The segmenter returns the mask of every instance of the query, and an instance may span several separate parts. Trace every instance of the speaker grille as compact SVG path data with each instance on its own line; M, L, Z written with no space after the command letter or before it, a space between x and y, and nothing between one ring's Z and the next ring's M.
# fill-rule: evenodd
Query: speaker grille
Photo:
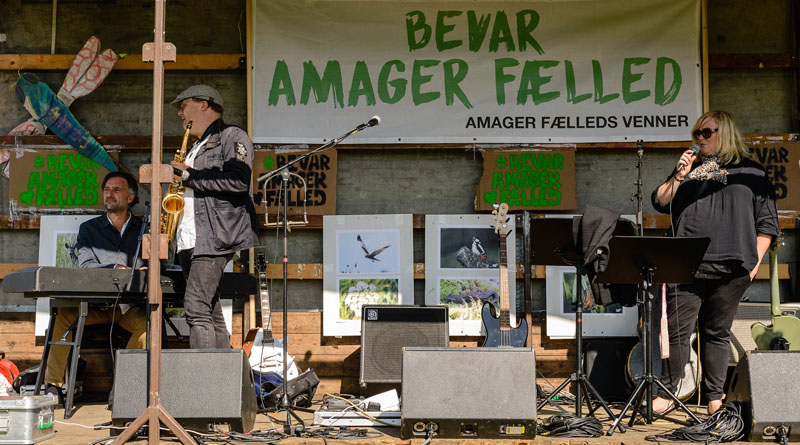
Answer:
M199 428L205 431L208 424L228 423L234 431L249 432L253 427L256 411L256 398L252 373L247 358L242 350L223 349L219 350L173 350L162 350L161 373L161 403L168 412L185 427ZM114 401L112 409L112 421L118 424L133 420L144 411L148 404L147 367L147 350L118 350L117 355L114 388Z
M449 345L448 311L446 306L430 306L426 307L408 306L367 305L362 308L361 364L360 371L360 382L362 386L373 383L401 383L402 349L409 346L436 347L445 347Z
M765 428L783 425L790 428L790 437L792 441L800 440L800 399L797 395L796 385L800 377L800 351L752 351L747 353L739 363L731 378L731 383L728 393L728 400L743 402L745 422L751 441L773 440L777 438L765 433Z

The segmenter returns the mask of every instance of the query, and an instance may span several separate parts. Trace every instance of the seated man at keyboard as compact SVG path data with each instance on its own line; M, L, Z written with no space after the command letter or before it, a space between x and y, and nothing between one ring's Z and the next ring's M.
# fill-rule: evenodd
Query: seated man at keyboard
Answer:
M78 266L86 268L113 268L117 269L144 268L144 263L140 256L136 256L139 236L142 220L131 213L129 209L138 202L138 186L134 176L125 172L111 172L104 179L102 184L104 205L107 213L80 224L76 247L78 258ZM131 337L127 345L127 349L146 349L146 329L147 321L145 312L142 308L121 304L106 308L90 308L85 321L85 325L114 323L131 333ZM50 350L44 379L49 392L56 392L50 388L63 386L69 347L62 345L53 345ZM54 324L51 341L59 341L73 321L78 317L78 308L67 307L59 309Z

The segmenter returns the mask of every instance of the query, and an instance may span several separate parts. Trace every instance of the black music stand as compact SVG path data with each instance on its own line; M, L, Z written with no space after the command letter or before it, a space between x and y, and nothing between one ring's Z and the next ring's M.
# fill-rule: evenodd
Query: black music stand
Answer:
M537 411L541 410L546 403L552 403L553 398L571 382L575 382L576 412L576 417L582 417L582 391L586 393L586 399L590 415L601 405L611 418L617 420L605 401L591 384L583 370L582 355L582 310L584 302L581 284L584 273L583 253L575 244L573 236L574 218L534 218L531 223L531 233L536 235L532 238L532 249L533 264L542 265L568 265L576 267L576 331L575 335L576 349L576 368L574 373L560 385L543 401L537 407ZM592 407L592 401L588 394L593 395L598 406ZM624 428L620 427L624 433Z
M627 412L635 402L636 406L630 420L629 426L633 425L637 413L642 414L648 424L653 422L652 400L654 383L696 422L701 422L661 381L659 377L653 375L653 295L651 290L653 283L691 283L695 272L710 242L709 237L637 237L621 236L612 238L609 244L609 251L613 253L605 270L597 275L595 282L615 284L640 284L643 289L644 301L639 301L640 315L642 319L644 374L637 378L638 384L619 416L615 420L607 435L612 435ZM642 413L642 400L646 393L646 413Z

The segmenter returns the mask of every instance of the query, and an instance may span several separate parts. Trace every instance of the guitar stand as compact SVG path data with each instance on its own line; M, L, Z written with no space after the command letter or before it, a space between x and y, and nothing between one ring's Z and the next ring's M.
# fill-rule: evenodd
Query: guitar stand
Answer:
M616 254L610 258L607 268L596 277L595 281L613 284L640 284L644 301L639 301L643 335L643 352L644 374L636 379L637 385L620 414L614 421L606 435L612 436L615 429L621 427L620 422L630 408L635 406L628 425L633 426L638 413L643 416L647 424L652 424L654 415L652 405L654 384L662 391L695 422L700 423L699 419L653 373L653 345L654 335L652 286L654 282L687 283L693 281L693 275L709 243L709 238L700 237L669 238L665 237L632 237L622 236L612 238L608 249ZM675 408L657 416L663 417ZM642 403L646 396L646 403Z
M583 394L587 395L586 400L589 410L587 415L592 415L598 409L602 407L611 419L618 420L611 411L607 403L589 381L583 370L582 343L582 313L584 301L584 296L582 285L584 263L572 236L573 219L555 218L538 218L531 221L531 232L538 234L533 248L534 264L560 265L564 264L574 266L576 270L576 291L575 331L576 354L575 372L552 392L548 397L537 406L537 411L541 410L548 403L552 404L556 403L553 399L570 383L575 382L575 409L576 417L582 417L582 410ZM566 254L574 255L576 260L570 260ZM619 425L620 430L624 432L625 428Z

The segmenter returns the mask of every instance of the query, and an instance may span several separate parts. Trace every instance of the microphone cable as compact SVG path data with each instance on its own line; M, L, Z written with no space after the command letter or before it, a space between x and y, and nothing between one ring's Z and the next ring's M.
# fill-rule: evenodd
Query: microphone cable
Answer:
M577 417L568 413L566 414L557 414L547 418L538 424L536 433L541 436L558 437L602 437L605 433L602 423L596 417Z
M645 440L656 442L679 442L714 443L740 441L745 437L745 427L741 412L742 405L737 402L727 402L718 411L699 424L678 428L670 432L647 436Z

